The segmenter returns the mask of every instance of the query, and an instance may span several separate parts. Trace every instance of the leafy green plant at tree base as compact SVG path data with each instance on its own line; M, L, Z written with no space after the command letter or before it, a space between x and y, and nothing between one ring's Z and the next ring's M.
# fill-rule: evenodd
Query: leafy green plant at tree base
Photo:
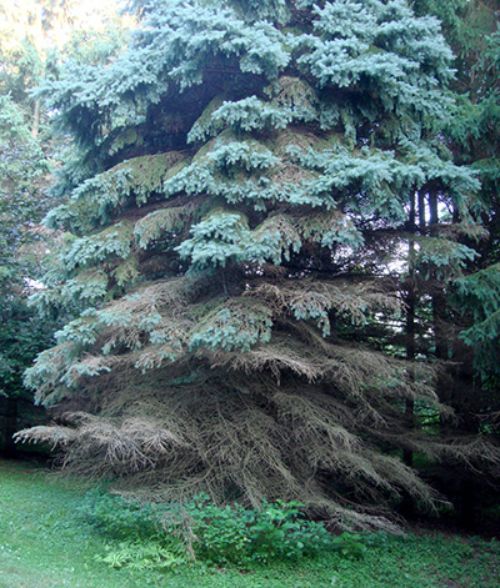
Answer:
M95 489L86 493L78 510L81 517L105 536L120 541L149 539L159 535L162 530L159 513L157 507L151 504L144 504L134 501L128 501L118 496L114 496L100 489Z
M185 555L175 550L176 545L165 545L160 542L151 540L147 541L138 541L127 541L112 545L107 545L105 555L97 555L96 560L106 564L117 569L125 567L140 570L154 569L159 570L170 570L187 562Z
M160 506L124 500L123 498L109 494L101 489L95 489L86 494L78 510L81 517L103 535L110 539L104 554L97 554L96 560L117 569L127 567L140 570L153 569L162 571L172 569L188 560L184 544L176 534L166 532L162 524L162 510Z
M352 560L359 560L363 559L367 551L367 539L360 534L350 533L342 533L341 535L332 540L331 545L332 549L338 553L342 558Z
M298 560L305 557L311 557L330 550L338 553L343 558L357 560L364 556L366 549L364 536L345 533L338 537L331 535L322 523L307 520L301 510L302 504L296 501L287 502L263 503L262 509L246 508L239 504L220 506L211 503L208 496L202 495L183 505L177 503L153 505L130 501L98 491L92 491L86 495L80 510L86 521L111 540L104 555L99 555L97 559L115 568L124 567L165 570L194 561L203 562L212 566L222 566L233 565L246 567L276 561Z
M305 556L313 556L328 548L331 543L331 536L322 523L307 521L301 511L302 504L295 501L287 502L263 503L261 510L249 509L237 504L220 507L211 503L207 496L202 495L184 507L191 525L192 540L191 545L196 557L213 564L219 565L232 564L265 563L271 560L295 560Z

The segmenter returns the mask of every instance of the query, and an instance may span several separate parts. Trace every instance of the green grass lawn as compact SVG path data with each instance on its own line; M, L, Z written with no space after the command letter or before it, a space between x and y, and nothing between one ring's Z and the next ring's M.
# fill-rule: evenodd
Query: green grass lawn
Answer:
M125 588L153 586L169 588L268 588L402 588L431 587L496 588L500 585L499 542L433 533L391 538L370 550L362 561L344 560L333 554L294 565L276 564L245 572L236 569L208 570L198 566L186 567L175 573L161 574L112 569L95 561L95 556L104 552L104 540L74 514L84 489L78 482L65 480L24 464L0 461L0 588Z

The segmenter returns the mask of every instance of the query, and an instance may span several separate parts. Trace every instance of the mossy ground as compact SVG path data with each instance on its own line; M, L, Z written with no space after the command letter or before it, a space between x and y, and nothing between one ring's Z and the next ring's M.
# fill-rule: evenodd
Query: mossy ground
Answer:
M148 586L171 588L328 588L425 588L430 587L465 588L497 588L500 578L500 543L477 538L430 533L389 538L376 544L361 561L350 561L333 554L295 564L275 564L245 572L236 569L208 570L199 566L184 568L177 572L160 575L156 573L111 569L95 561L95 556L104 552L104 540L75 515L84 487L81 483L51 475L24 463L0 462L0 588L140 588Z

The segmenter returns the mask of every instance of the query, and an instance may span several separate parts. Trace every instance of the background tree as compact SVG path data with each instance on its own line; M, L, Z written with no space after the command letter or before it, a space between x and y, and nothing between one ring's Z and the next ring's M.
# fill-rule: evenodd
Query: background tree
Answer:
M22 111L9 96L0 96L0 391L0 395L10 397L0 406L0 445L7 451L13 451L12 435L15 431L18 415L16 398L23 392L22 375L37 353L51 342L50 328L45 322L46 330L26 306L26 293L29 288L25 278L34 275L33 264L36 258L35 250L30 256L25 249L33 243L39 235L33 228L36 221L40 219L47 201L37 197L47 176L47 162L38 143L32 136Z
M462 329L467 323L470 329L459 335L474 350L476 370L479 377L475 382L476 390L471 396L479 394L482 387L487 387L490 396L497 384L498 370L499 297L498 269L499 250L498 191L498 139L499 117L497 80L498 76L499 36L494 2L457 0L447 3L437 3L432 0L421 0L415 3L418 12L435 14L443 21L445 33L456 55L457 76L452 86L456 96L456 107L445 129L450 147L457 163L472 165L481 183L477 206L482 207L481 220L486 231L476 236L477 241L475 245L478 256L468 264L468 271L471 275L457 283L458 295L455 300L462 309L466 308L466 323L461 322ZM450 211L456 217L460 216L458 211ZM456 311L451 321L457 321ZM472 327L471 320L477 324Z
M435 348L446 360L451 360L446 376L440 383L441 394L454 408L455 418L445 423L449 434L477 434L498 440L500 341L500 271L499 260L498 141L499 115L497 82L499 47L498 22L495 2L458 0L444 3L431 0L419 0L414 3L418 14L435 14L443 21L443 30L455 54L456 77L451 86L455 96L455 107L443 131L455 162L472 166L482 185L477 195L477 204L484 229L475 235L461 235L460 242L475 247L478 256L468 262L464 277L449 282L439 305L434 305L434 323L440 327L434 330ZM453 498L465 522L478 525L480 507L495 503L498 490L498 467L481 476L453 461L444 463L433 473ZM460 213L451 207L449 214L459 221ZM428 352L433 353L432 342Z
M470 170L456 165L440 134L452 105L444 89L452 77L451 56L436 19L415 16L404 0L313 2L191 2L133 2L143 24L133 37L129 51L104 67L72 63L61 80L45 85L65 130L74 134L81 151L64 169L59 189L69 200L49 213L47 224L68 232L67 243L37 299L41 309L68 308L80 315L57 333L57 345L41 354L26 378L42 402L60 404L61 424L24 432L19 438L49 440L64 449L66 462L79 471L122 478L127 486L163 498L207 491L217 500L233 496L255 503L264 498L299 498L344 526L391 526L386 516L404 495L434 507L436 496L410 467L415 450L433 458L497 460L493 447L480 441L450 443L422 431L415 411L448 412L434 390L440 362L424 362L417 349L416 318L417 274L435 287L456 278L477 253L456 236L478 233L474 212L479 184ZM461 218L436 214L440 206L453 207ZM396 357L402 345L406 359Z
M28 295L42 274L41 261L43 254L54 245L54 233L42 227L40 221L51 206L53 195L48 189L51 171L55 169L70 143L67 137L53 137L49 127L49 116L39 97L34 97L32 91L46 76L57 77L59 63L65 56L78 55L80 59L102 62L123 43L124 27L117 28L105 35L101 26L99 41L94 38L92 28L99 22L88 18L89 3L82 10L82 3L37 1L20 3L0 2L0 296L0 394L9 398L0 402L0 448L13 453L12 434L21 426L25 426L34 418L28 400L33 394L22 385L22 374L39 351L51 344L54 328L54 316L42 320L27 304ZM18 398L24 398L21 407Z

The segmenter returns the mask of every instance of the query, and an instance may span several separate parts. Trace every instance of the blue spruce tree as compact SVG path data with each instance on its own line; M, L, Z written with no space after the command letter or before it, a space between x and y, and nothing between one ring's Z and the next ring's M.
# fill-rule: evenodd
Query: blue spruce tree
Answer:
M119 484L162 500L206 491L217 501L231 496L257 505L262 498L298 499L346 527L387 527L391 510L404 495L432 508L437 496L400 456L418 450L434 458L460 454L461 448L428 436L415 425L416 409L447 413L434 391L438 365L418 360L418 349L399 358L397 341L409 310L404 294L416 273L442 280L454 279L476 252L456 240L461 231L474 231L474 194L479 184L469 169L455 165L439 133L451 105L446 86L452 76L451 55L435 18L415 16L405 0L250 0L142 0L131 3L141 21L128 50L104 67L68 63L64 78L41 89L59 115L60 128L74 137L77 150L61 173L58 191L67 198L47 216L48 225L67 232L67 241L35 302L43 312L61 308L75 316L57 335L57 345L41 354L26 376L41 403L57 406L58 425L29 430L20 437L50 441L64 451L66 464L78 471L114 477ZM416 194L432 190L443 209L452 203L462 221L449 219L430 233L417 231Z

